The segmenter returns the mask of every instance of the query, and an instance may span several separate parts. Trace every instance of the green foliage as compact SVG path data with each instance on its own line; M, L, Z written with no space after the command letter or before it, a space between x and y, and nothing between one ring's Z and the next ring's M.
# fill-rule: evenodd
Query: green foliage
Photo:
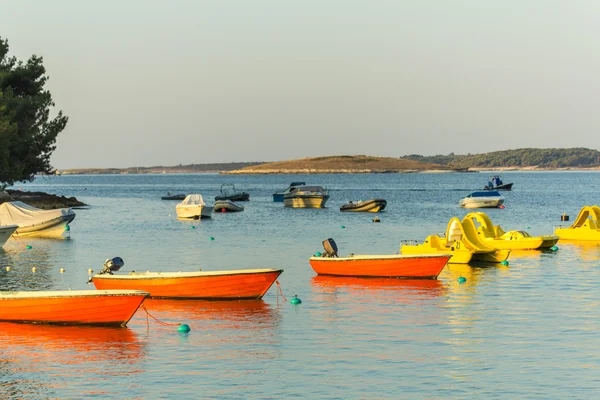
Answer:
M576 148L562 149L558 148L550 149L523 148L521 149L507 150L473 155L455 155L452 153L449 155L424 156L413 154L402 158L425 162L444 164L456 168L489 168L512 167L566 168L570 167L575 168L587 168L600 166L600 152L594 149L582 148Z
M437 164L448 165L452 162L461 157L461 156L455 156L453 152L448 155L422 156L422 155L413 154L406 156L400 157L403 159L411 160L420 162Z
M0 186L11 185L18 181L32 180L37 173L51 173L50 157L55 148L56 137L65 128L68 118L60 111L54 118L50 118L50 111L55 105L48 90L44 90L44 86L48 79L42 57L32 55L25 64L14 57L8 57L9 43L0 37Z

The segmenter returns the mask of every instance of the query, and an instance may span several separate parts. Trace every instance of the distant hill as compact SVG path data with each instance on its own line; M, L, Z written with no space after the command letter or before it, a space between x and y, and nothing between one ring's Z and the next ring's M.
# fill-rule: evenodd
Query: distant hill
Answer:
M443 165L412 160L387 157L376 157L361 155L343 155L341 156L335 156L308 158L294 160L274 162L257 165L249 166L236 170L224 172L230 174L269 174L292 173L380 173L409 172L430 171L434 170L443 171L454 171L458 169L448 165Z
M195 164L172 166L135 167L123 168L95 168L67 169L59 171L57 173L66 175L71 174L149 174L172 173L188 173L211 172L218 172L234 170L248 166L263 164L264 162L241 162L223 163L201 164Z
M517 169L524 168L554 169L569 168L595 168L600 167L600 152L594 149L582 148L571 148L567 149L559 148L540 149L534 148L521 148L523 149L506 150L480 154L458 155L451 153L447 155L423 156L414 154L402 157L404 159L423 162L438 163L457 168L470 168L474 169L491 168L513 168Z

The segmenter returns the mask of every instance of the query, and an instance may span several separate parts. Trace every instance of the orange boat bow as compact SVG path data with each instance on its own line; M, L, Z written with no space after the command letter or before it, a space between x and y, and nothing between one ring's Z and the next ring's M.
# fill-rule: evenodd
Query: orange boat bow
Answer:
M216 300L261 299L283 271L279 269L256 269L254 270L242 270L194 272L171 272L159 273L155 272L135 273L128 275L96 275L91 279L97 289L126 289L141 290L149 292L151 298L194 299Z
M113 291L77 290L75 291L0 292L0 321L31 323L40 323L70 325L123 326L129 321L149 293L139 291Z
M395 255L356 255L349 257L311 257L309 260L311 266L317 274L324 275L329 275L363 277L388 277L410 279L436 279L452 255Z

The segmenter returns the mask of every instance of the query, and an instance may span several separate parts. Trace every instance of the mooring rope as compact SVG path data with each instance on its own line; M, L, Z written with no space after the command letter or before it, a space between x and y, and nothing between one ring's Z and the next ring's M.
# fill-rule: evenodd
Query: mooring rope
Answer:
M149 328L149 321L148 317L150 317L154 319L158 324L165 326L178 326L182 324L180 323L168 323L160 320L151 314L150 313L143 304L140 307L146 312L147 320L147 325Z
M278 289L277 298L277 302L279 298L279 294L280 292L283 299L285 303L287 300L284 295L282 290L281 287L281 286L277 279L276 282L276 284Z

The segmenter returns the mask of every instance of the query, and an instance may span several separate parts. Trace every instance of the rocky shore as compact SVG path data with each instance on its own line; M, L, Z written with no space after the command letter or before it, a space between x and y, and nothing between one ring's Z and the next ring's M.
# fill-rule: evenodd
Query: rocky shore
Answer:
M87 207L88 205L78 200L74 197L68 197L55 195L42 192L30 192L18 190L7 190L0 193L0 204L7 201L21 201L34 207L42 209L76 208L83 207Z

